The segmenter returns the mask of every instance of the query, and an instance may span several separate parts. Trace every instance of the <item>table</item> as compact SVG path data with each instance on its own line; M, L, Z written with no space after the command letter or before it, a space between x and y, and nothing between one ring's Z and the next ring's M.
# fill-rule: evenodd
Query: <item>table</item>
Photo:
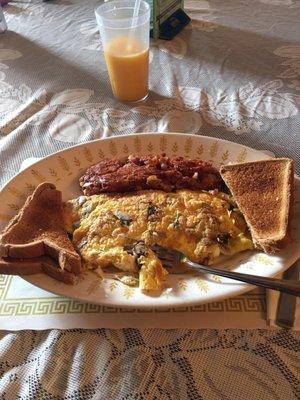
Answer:
M270 0L250 1L238 0L186 1L186 10L194 21L172 41L152 43L150 55L151 69L150 81L151 93L146 102L134 108L117 102L112 95L102 54L93 12L99 1L59 0L51 2L24 1L11 1L5 10L9 31L0 37L0 182L1 186L19 170L21 162L28 157L41 157L81 141L134 132L187 132L222 138L272 152L277 156L292 157L295 161L296 173L300 174L299 89L300 36L299 25L300 3L296 0ZM207 399L297 399L300 394L299 362L300 333L283 330L244 330L240 329L170 330L105 329L91 330L44 331L0 332L0 398L7 399Z

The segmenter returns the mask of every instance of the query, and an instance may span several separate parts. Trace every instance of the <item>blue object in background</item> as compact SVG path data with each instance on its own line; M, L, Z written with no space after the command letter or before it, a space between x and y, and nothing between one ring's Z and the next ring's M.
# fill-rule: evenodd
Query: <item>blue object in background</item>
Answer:
M3 12L2 7L0 4L0 33L2 33L6 31L7 30L7 26Z

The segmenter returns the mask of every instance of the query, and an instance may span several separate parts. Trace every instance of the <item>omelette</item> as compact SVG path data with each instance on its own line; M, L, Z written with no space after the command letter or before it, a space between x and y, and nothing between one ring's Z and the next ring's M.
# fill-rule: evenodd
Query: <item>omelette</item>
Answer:
M149 190L127 193L82 196L68 201L64 204L64 213L65 225L75 247L81 256L87 269L104 269L112 266L127 273L138 276L140 289L144 292L158 291L163 289L167 273L162 264L151 249L151 245L155 244L180 250L193 261L210 265L221 255L231 255L249 249L253 249L253 244L244 219L231 196L218 190L206 191L195 191L184 189L174 192L165 192L157 190ZM131 247L138 242L140 250L133 252ZM123 282L130 284L130 278L125 276Z

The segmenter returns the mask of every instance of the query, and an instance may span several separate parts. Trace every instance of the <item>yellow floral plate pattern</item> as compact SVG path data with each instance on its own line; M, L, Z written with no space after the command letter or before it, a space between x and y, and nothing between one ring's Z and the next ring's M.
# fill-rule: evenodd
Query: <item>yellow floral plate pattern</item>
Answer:
M0 215L0 230L4 227L8 221L20 208L26 198L40 182L46 181L53 182L62 192L65 200L79 195L80 191L78 183L78 179L87 167L106 157L123 157L130 154L155 154L166 153L170 156L198 157L206 161L211 161L216 167L231 162L251 161L268 158L264 153L238 144L209 137L181 134L164 134L151 133L121 136L98 140L81 144L48 156L22 171L6 184L0 193L1 210ZM90 271L77 285L72 287L56 281L45 275L39 274L26 277L27 281L43 289L56 294L92 303L101 304L109 306L154 307L179 306L213 302L221 299L233 297L252 288L248 285L212 275L202 275L198 274L169 276L164 290L160 296L148 296L140 292L138 288L128 287L117 281L110 279L101 280ZM229 268L239 271L267 276L273 276L285 270L300 257L300 224L295 222L300 219L300 180L296 177L295 208L292 227L294 241L281 255L269 256L259 252L247 252L239 254L229 260L222 261L222 267Z

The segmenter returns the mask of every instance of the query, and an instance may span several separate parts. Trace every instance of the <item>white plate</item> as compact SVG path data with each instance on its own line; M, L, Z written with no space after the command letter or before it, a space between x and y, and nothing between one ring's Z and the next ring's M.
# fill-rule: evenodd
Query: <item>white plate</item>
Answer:
M217 167L228 162L251 161L268 158L264 153L241 145L230 142L208 137L169 133L171 134L141 134L121 136L99 140L81 144L48 156L22 171L9 182L0 193L0 230L4 227L9 219L16 213L26 198L38 183L45 181L53 182L63 193L63 198L67 200L80 194L78 179L87 167L106 157L121 157L131 154L160 154L164 152L171 156L197 157L206 161L210 161ZM77 285L72 287L56 281L46 275L40 274L25 277L27 281L39 287L59 295L70 297L93 303L115 306L148 307L163 307L206 303L234 296L253 288L249 285L227 279L214 276L195 276L179 275L168 276L167 287L160 296L149 296L142 294L138 288L128 287L117 281L106 279L102 282L89 272L86 278ZM300 223L296 224L300 215L300 180L296 178L295 209L292 228L294 241L281 255L271 256L258 252L249 252L241 253L221 264L226 267L243 272L267 276L273 276L285 270L300 257Z

